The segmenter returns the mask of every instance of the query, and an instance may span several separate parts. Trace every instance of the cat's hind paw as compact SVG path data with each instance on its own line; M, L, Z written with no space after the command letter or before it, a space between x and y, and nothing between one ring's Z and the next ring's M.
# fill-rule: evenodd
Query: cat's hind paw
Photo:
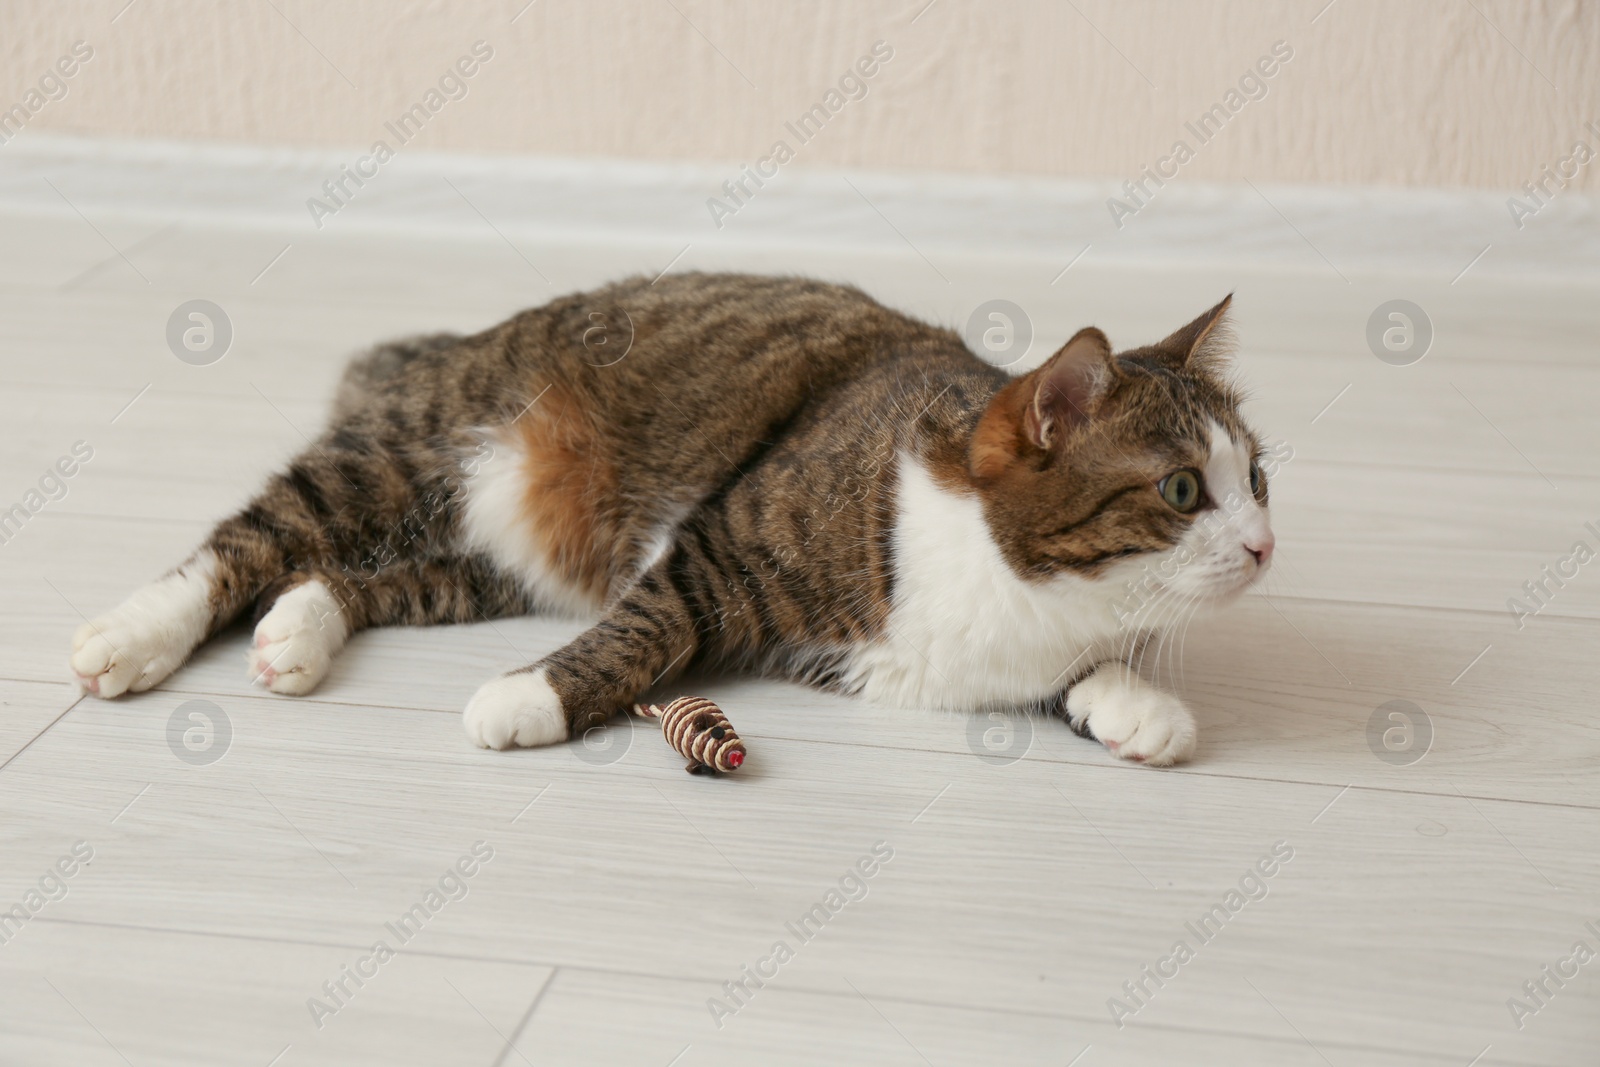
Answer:
M178 651L176 642L167 641L157 624L129 613L115 611L82 625L74 633L70 662L80 690L107 700L128 692L142 692L156 685L177 667L188 650Z
M1117 757L1156 766L1166 766L1191 759L1197 747L1197 725L1191 712L1177 696L1151 685L1115 665L1108 665L1072 687L1067 696L1068 719L1079 728L1086 724L1089 733Z
M81 691L108 699L130 692L143 692L158 684L180 666L204 636L211 621L209 557L204 557L141 589L116 608L78 627L73 637L70 664Z
M349 629L336 601L321 580L309 580L281 594L255 628L253 645L246 655L251 680L273 692L285 695L304 695L316 687L329 672L333 657L344 645Z
M480 747L498 749L541 746L565 740L570 734L560 698L546 678L544 669L506 674L481 686L468 703L463 713L463 722L469 738Z

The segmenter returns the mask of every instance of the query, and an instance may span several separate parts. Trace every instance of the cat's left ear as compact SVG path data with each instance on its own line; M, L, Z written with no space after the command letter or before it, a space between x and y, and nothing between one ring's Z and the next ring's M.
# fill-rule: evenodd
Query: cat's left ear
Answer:
M1032 381L1031 397L1024 415L1024 428L1028 440L1036 448L1046 450L1059 438L1090 421L1109 389L1114 373L1114 361L1109 342L1104 333L1095 327L1086 327L1078 332L1043 366L1027 377Z
M1228 360L1235 347L1233 332L1226 316L1233 298L1231 293L1218 304L1154 346L1168 362L1195 371L1217 370Z
M1042 366L1009 382L990 402L973 435L969 457L970 470L979 480L997 477L1021 457L1044 455L1095 417L1112 388L1116 372L1115 361L1105 334L1092 326L1079 331Z

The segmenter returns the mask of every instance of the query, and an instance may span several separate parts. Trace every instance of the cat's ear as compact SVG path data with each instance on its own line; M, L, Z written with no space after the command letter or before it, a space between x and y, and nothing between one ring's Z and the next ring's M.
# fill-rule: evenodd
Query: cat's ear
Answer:
M1165 359L1174 365L1197 371L1216 370L1229 359L1234 349L1234 337L1227 315L1233 297L1230 293L1219 303L1154 346Z
M1075 334L1050 360L1027 377L1034 379L1031 398L1023 419L1027 440L1036 448L1047 449L1058 439L1091 419L1109 389L1114 373L1114 361L1108 339L1098 328L1088 327Z
M995 477L1026 452L1045 452L1096 415L1113 383L1117 370L1108 339L1099 329L1091 327L1079 331L1041 367L1012 381L992 399L974 435L969 461L972 473L979 478Z

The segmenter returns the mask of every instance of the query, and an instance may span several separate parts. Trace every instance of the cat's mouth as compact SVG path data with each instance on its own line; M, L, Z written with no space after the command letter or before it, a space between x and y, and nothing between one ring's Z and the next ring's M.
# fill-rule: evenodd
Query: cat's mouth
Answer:
M1260 560L1243 550L1238 556L1198 558L1171 567L1172 574L1160 585L1169 595L1194 598L1213 606L1220 606L1236 600L1263 577L1272 565L1270 559ZM1158 574L1167 563L1157 567Z
M1259 561L1247 556L1237 564L1230 573L1224 572L1213 581L1214 592L1208 598L1214 601L1224 603L1234 601L1262 578L1270 568L1271 560Z

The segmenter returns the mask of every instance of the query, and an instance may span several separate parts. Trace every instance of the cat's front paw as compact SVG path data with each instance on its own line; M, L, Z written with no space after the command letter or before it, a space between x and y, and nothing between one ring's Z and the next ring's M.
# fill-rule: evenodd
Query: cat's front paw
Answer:
M469 701L463 713L463 722L469 738L480 747L503 749L516 746L529 747L546 745L565 740L569 734L566 716L559 696L546 679L544 669L506 675L484 684Z
M1067 714L1074 727L1085 727L1117 757L1164 767L1193 757L1197 743L1197 728L1193 715L1178 697L1128 674L1117 665L1109 665L1077 684L1068 692Z

